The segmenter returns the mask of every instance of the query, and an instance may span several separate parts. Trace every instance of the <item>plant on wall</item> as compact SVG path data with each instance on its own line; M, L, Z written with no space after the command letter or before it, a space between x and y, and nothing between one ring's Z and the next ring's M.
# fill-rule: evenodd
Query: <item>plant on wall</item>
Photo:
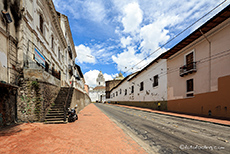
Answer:
M30 120L33 119L33 115L37 115L36 116L39 121L40 117L41 103L43 100L43 98L40 98L40 95L39 90L40 92L40 87L38 81L30 81L26 83L24 88L23 88L25 93L22 95L20 97L22 103L21 103L19 108L21 112L24 116L24 118L28 120L28 121L32 121Z
M39 87L39 85L38 81L33 81L32 80L31 85L34 89L37 94L40 88Z
M34 89L35 93L35 97L34 102L35 104L34 113L38 119L39 121L41 116L41 114L40 116L41 106L41 102L43 101L43 97L42 99L41 96L39 92L40 90L40 86L38 82L39 81L32 81L31 84L31 88Z
M21 111L23 114L30 115L32 114L32 104L35 99L36 98L31 98L26 96L28 95L22 95L21 97L21 101L25 103L22 103L21 107Z

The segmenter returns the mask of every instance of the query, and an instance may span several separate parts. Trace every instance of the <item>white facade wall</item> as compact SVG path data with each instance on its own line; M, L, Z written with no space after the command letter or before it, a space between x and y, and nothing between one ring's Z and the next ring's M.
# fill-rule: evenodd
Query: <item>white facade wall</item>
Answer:
M161 60L157 63L155 63L146 70L145 70L136 77L130 81L135 88L134 89L134 100L137 101L162 101L167 100L167 73L166 75L167 69L167 64L165 59L164 59L162 60ZM153 79L157 74L158 76L158 86L153 86ZM140 83L143 82L144 82L144 88L141 92L140 89Z
M130 83L129 83L128 79L130 79L130 76L129 78L125 79L127 78L123 79L126 80L122 82L119 86L111 91L110 95L110 99L107 100L110 101L129 101L131 91L130 87ZM127 95L125 95L125 90L127 90ZM120 92L120 88L121 90L121 95Z
M16 66L14 67L17 67L17 55L16 57L17 50L16 43L12 43L15 42L17 42L17 27L15 27L16 20L15 22L14 17L13 15L12 15L9 3L11 2L7 1L6 1L8 4L7 10L5 10L4 1L0 1L0 9L1 11L9 13L12 20L12 22L8 23L6 21L3 15L3 13L0 13L0 37L0 81L2 81L8 83L15 83L12 81L12 77L14 73L15 75L17 71L14 71L14 69L12 69L12 64ZM17 4L19 3L18 1Z
M55 69L58 69L63 70L64 65L61 62L59 58L58 60L58 49L60 49L60 53L61 52L65 51L66 45L61 42L60 37L60 33L56 30L56 26L52 21L52 15L50 11L50 9L47 4L44 4L47 2L42 3L42 1L38 1L24 0L23 2L23 6L25 6L25 11L24 15L26 20L23 20L22 27L23 34L24 43L23 41L24 49L24 53L25 52L28 46L28 41L29 41L38 47L40 51L44 56L50 64L51 67L54 63ZM40 19L39 21L40 14L42 15L44 21L43 30L43 34L40 30ZM33 57L33 45L30 44L29 55L32 60ZM52 50L51 45L51 39L52 35L54 38L54 47Z
M91 87L90 86L89 93L89 97L90 97L92 102L104 102L105 100L105 86L104 88L105 80L102 72L100 70L100 73L98 75L97 80L96 78L97 86L95 88Z
M74 63L76 54L71 34L67 17L61 14L60 17L57 14L52 1L34 0L33 1L29 0L23 0L22 5L25 9L23 15L22 21L20 27L19 39L20 41L18 45L19 46L18 53L18 59L21 63L21 68L28 59L29 64L34 62L33 65L37 67L34 58L34 48L36 47L41 54L45 57L46 61L49 65L50 71L53 67L57 71L61 71L61 86L70 86L70 82L71 76L68 70L68 65L70 64L74 70ZM40 30L40 14L43 18L44 23L43 26L43 34ZM68 51L68 46L70 46L72 51L72 60L70 57ZM53 49L52 46L52 36L53 38ZM57 16L55 20L53 16ZM42 69L42 67L39 68Z
M92 102L100 101L102 97L102 102L106 101L105 100L105 90L100 90L96 91L98 90L94 90L89 92L89 97L90 97Z
M167 64L165 59L160 59L157 64L157 62L154 63L146 69L146 68L142 70L142 72L136 76L137 77L127 79L116 88L111 91L110 95L110 99L107 100L110 101L162 101L167 100ZM153 77L155 76L158 75L158 86L153 87ZM140 83L143 82L144 84L144 88L141 92L140 90ZM131 93L131 87L134 86L134 93ZM125 95L125 89L127 89L127 95Z
M0 76L0 81L4 81L9 83L8 71L7 70L8 66L7 49L7 37L2 33L5 33L1 31L0 34L0 42L2 45L0 47L0 73L1 71Z

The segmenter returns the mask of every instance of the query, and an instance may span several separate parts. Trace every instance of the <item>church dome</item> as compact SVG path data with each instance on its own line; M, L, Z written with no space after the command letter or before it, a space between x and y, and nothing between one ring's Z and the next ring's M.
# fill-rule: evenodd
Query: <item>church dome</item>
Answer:
M115 80L123 80L124 78L123 74L121 72L117 75L119 76L116 76Z

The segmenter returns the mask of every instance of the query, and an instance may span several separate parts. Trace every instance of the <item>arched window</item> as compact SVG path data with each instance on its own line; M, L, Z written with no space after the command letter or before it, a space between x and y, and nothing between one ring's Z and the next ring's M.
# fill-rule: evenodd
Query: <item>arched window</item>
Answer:
M44 31L43 28L44 21L42 16L41 13L39 17L40 19L40 30L42 33L42 35Z

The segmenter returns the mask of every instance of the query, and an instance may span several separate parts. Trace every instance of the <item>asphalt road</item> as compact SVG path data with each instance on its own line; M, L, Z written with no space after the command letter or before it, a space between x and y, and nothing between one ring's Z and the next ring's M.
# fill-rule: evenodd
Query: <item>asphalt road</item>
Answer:
M183 154L189 153L190 154L195 154L199 153L204 154L211 154L209 153L218 154L216 153L225 154L230 154L230 127L204 122L186 119L170 116L144 111L117 106L105 104L94 104L102 111L112 120L116 123L129 135L145 149L148 153Z

